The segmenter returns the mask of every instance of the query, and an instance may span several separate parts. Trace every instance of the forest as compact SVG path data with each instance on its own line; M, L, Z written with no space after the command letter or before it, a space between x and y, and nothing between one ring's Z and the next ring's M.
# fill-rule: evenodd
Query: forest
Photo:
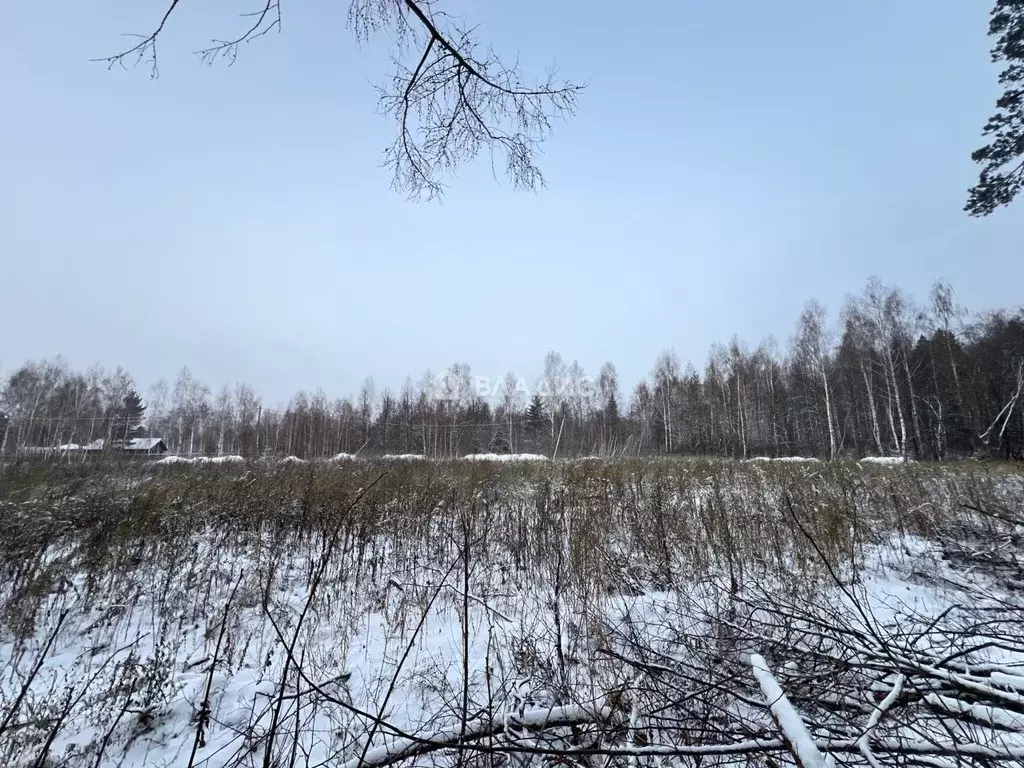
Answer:
M738 338L712 347L702 370L666 351L657 358L649 375L625 393L614 363L605 363L594 377L553 350L544 356L541 377L530 383L513 372L484 390L467 365L456 362L438 376L428 370L417 382L409 377L398 391L377 388L369 376L354 397L330 398L323 389L297 392L284 408L267 406L253 387L244 383L214 391L183 366L172 383L160 379L142 395L125 369L75 371L61 358L27 362L5 376L0 391L0 453L7 455L90 445L113 447L132 436L160 436L172 452L188 455L294 456L307 459L344 455L416 454L440 459L474 453L540 453L551 457L674 454L743 458L801 456L835 459L877 455L932 460L973 456L1019 458L1024 450L1024 307L970 313L958 304L951 285L938 281L923 302L873 277L859 294L849 296L835 319L814 299L805 305L786 344L767 338L752 349Z

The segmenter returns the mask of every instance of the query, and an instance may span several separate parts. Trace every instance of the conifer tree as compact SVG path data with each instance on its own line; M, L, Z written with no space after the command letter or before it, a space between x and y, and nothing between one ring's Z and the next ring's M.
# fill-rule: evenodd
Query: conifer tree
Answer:
M535 434L543 430L546 422L546 416L543 401L539 393L533 395L533 397L530 404L527 409L526 416L528 430L531 434Z
M965 210L973 216L985 216L1014 199L1024 185L1024 4L1018 0L997 0L990 16L989 35L996 40L991 52L993 62L1005 64L998 81L1005 90L996 103L997 112L986 123L983 134L990 138L989 143L972 154L972 159L982 165L979 181L971 190Z
M127 392L123 398L121 412L115 426L115 440L122 443L138 436L140 427L144 417L146 407L139 393L132 389Z

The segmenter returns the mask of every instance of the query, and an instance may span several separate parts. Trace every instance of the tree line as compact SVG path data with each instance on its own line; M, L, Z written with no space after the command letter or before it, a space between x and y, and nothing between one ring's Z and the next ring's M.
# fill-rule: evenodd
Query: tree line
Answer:
M513 373L483 391L467 365L457 362L437 377L429 371L416 383L409 377L398 391L379 390L368 377L355 397L331 398L321 389L298 392L285 407L267 407L253 388L243 383L213 391L183 367L173 382L157 381L143 401L131 376L123 369L74 371L61 358L26 363L5 378L0 396L0 453L94 444L117 445L134 436L161 436L171 451L191 455L290 455L312 459L337 455L421 454L430 457L451 457L474 453L540 453L550 456L679 454L737 457L811 456L830 459L872 455L930 459L978 456L1019 457L1024 450L1024 308L970 314L958 304L948 283L938 282L923 303L873 277L859 294L850 296L832 325L822 305L812 299L803 309L785 348L769 337L752 350L738 339L713 346L702 371L666 350L658 357L650 374L624 396L615 366L606 362L594 378L556 352L546 354L541 375L531 386Z

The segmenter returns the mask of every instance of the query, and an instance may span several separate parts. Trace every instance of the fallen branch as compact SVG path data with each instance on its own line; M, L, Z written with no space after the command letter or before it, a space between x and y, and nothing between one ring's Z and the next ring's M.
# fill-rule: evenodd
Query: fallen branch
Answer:
M769 670L765 661L759 654L751 654L750 661L753 672L774 720L782 732L785 740L794 757L802 768L825 768L830 764L819 749L799 714L798 714Z
M603 697L592 703L581 705L570 705L532 710L521 714L498 718L484 718L457 724L451 728L434 732L428 735L399 739L392 743L366 751L364 755L353 759L343 764L342 768L381 768L411 757L445 749L456 749L468 742L500 734L512 728L535 730L597 722L607 722L613 720L614 712Z

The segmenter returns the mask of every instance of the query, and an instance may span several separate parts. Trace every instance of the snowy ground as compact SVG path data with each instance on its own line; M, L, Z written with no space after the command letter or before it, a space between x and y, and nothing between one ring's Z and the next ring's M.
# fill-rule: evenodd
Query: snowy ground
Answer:
M755 464L746 469L656 470L662 474L563 475L527 481L505 476L497 485L434 489L447 472L414 468L362 507L330 501L335 485L306 491L304 470L293 462L270 480L255 474L182 476L159 486L162 507L153 528L120 518L115 542L101 545L86 535L43 537L23 564L11 563L0 629L0 760L10 766L383 766L406 757L424 766L457 762L438 742L535 752L508 759L540 765L549 753L605 749L608 761L678 761L702 744L727 745L718 760L747 760L738 745L779 736L767 710L757 710L756 652L810 723L809 738L824 750L829 737L842 759L874 765L862 751L836 741L844 726L816 708L826 694L807 695L805 649L765 613L807 628L819 611L850 631L857 654L872 656L871 626L898 642L916 633L919 652L947 653L967 630L958 608L986 599L1016 610L1015 576L997 568L991 552L1016 554L1018 531L1008 523L973 545L977 563L951 557L945 531L958 520L957 499L1019 514L1020 476L889 475L824 477L818 465L793 463L773 474ZM1024 755L1016 704L972 713L1005 726L984 736L995 757ZM1018 645L1000 640L981 652L1007 697L1018 695ZM21 498L21 507L46 509L55 525L78 514L87 490ZM297 524L245 516L247 488L260 505L289 483L298 490L273 502L293 508ZM864 484L858 514L876 514L842 533L829 510L854 482ZM154 480L135 480L121 516L142 508ZM721 711L700 709L724 695L697 696L697 678L731 692ZM880 695L867 690L861 725L895 678L879 671ZM977 706L935 687L929 707ZM944 524L929 531L914 529L928 504ZM665 677L683 678L694 697L683 704ZM876 730L890 740L904 733L883 722ZM722 681L703 678L723 656ZM853 687L839 694L853 702L859 694ZM815 544L801 544L803 525ZM940 753L931 764L954 765ZM688 717L702 729L683 731ZM336 473L315 480L337 484Z

